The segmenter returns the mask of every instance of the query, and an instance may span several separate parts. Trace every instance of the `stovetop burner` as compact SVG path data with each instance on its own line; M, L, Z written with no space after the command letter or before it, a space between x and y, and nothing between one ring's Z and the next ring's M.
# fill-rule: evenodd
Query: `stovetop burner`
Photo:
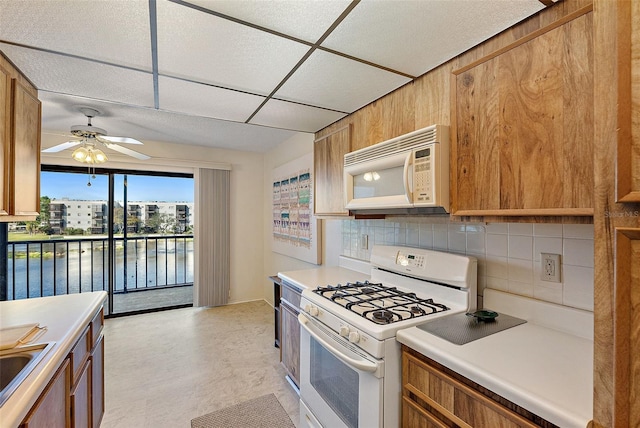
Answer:
M434 302L432 298L424 299L411 292L404 292L394 287L385 286L381 283L373 283L367 281L363 282L349 283L343 285L339 284L334 286L319 287L312 291L362 316L377 324L388 324L406 319L419 317L449 310L447 306Z

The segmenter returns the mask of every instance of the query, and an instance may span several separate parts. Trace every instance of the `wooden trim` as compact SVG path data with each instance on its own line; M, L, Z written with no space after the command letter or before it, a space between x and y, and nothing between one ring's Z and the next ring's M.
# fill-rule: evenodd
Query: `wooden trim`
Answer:
M619 1L617 6L616 23L616 37L617 69L618 78L617 83L617 91L618 103L617 116L618 128L617 137L616 182L616 202L640 202L640 191L633 188L633 167L632 163L633 157L632 151L633 147L632 116L633 109L632 78L631 64L632 60L631 47L632 19L631 2L625 1Z
M485 210L462 210L452 211L452 216L516 216L520 217L525 216L594 216L594 208L550 208L548 209L507 209Z
M346 129L351 127L351 123L347 124L347 125L334 130L331 132L327 134L317 138L314 141L314 143L321 141L329 137L330 136L340 132Z
M561 18L551 24L533 32L525 36L506 46L495 51L490 54L463 67L457 70L452 71L452 74L456 76L467 71L508 51L536 38L543 34L561 26L581 16L593 11L593 4L589 4Z
M454 73L449 79L450 89L450 147L449 151L450 155L450 164L449 173L450 177L449 181L450 187L449 191L450 211L452 214L458 211L458 145L457 118L457 80Z
M438 428L446 428L448 427L444 424L432 414L421 407L407 396L403 396L402 398L405 404L411 407L415 411L419 413L422 417L428 420L428 422L434 425ZM465 424L463 425L466 427L469 425Z
M634 304L637 304L640 282L640 278L634 277L630 267L634 265L633 250L634 241L640 240L640 228L615 228L616 263L614 285L614 324L613 329L614 353L613 357L614 385L614 426L619 427L636 426L640 425L640 416L637 410L633 409L634 391L637 387L639 364L640 359L632 355L632 351L640 337L640 327L633 319L639 315L634 310ZM636 242L639 246L640 242Z

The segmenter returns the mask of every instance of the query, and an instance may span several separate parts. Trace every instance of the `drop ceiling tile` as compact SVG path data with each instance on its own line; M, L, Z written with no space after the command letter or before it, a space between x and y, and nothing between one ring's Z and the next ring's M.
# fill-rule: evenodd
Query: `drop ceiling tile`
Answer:
M287 81L275 94L276 98L288 100L346 112L352 112L410 81L406 77L320 50L316 50Z
M67 140L70 125L86 124L86 119L77 109L77 105L87 105L100 111L101 115L92 120L93 125L106 129L110 135L127 136L138 139L148 146L156 142L164 142L185 145L193 145L254 152L267 152L297 133L292 131L193 116L189 115L156 110L151 108L140 108L86 99L66 95L45 93L40 96L42 102L43 114L51 119L43 122L42 132L52 138L52 142L42 147L49 147ZM167 153L165 157L169 158L176 155L175 151ZM142 146L139 151L145 152Z
M342 113L289 102L270 99L252 119L249 123L273 127L293 130L303 132L315 132L347 115Z
M242 122L246 121L264 100L264 97L182 80L159 76L159 107L163 110L186 113L193 115Z
M0 43L0 48L11 61L30 79L39 90L69 94L85 97L143 106L154 106L153 82L151 74L58 55Z
M537 0L435 0L403 1L364 1L359 3L338 27L331 33L322 46L360 58L415 76L421 75L461 53L540 10L545 7Z
M276 1L250 0L239 1L235 0L193 0L189 2L207 9L297 38L314 44L350 4L350 0L317 0L313 1L283 0Z
M105 1L31 1L0 1L0 39L37 48L52 50L151 71L150 27L148 1L113 0Z
M158 7L158 55L159 73L166 75L185 78L267 96L309 49L306 45L248 27L236 24L224 19L180 5L168 2L159 2Z

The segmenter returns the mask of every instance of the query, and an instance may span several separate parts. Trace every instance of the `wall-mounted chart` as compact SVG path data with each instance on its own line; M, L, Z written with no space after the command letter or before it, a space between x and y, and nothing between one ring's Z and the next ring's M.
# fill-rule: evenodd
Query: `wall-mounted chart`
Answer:
M273 242L272 247L273 251L311 263L321 264L320 227L320 221L313 216L313 153L309 154L274 169L273 174L273 225Z

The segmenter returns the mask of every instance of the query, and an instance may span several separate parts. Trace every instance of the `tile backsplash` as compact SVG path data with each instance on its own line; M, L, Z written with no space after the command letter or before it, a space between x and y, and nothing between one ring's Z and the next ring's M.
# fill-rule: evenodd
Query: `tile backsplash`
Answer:
M594 225L560 224L501 223L472 223L450 222L445 218L406 218L395 217L382 220L342 220L342 255L369 262L372 245L397 245L423 248L468 255L478 258L478 289L480 306L484 288L489 287L572 307L593 311L594 281ZM561 283L541 281L541 256L542 252L560 254Z

